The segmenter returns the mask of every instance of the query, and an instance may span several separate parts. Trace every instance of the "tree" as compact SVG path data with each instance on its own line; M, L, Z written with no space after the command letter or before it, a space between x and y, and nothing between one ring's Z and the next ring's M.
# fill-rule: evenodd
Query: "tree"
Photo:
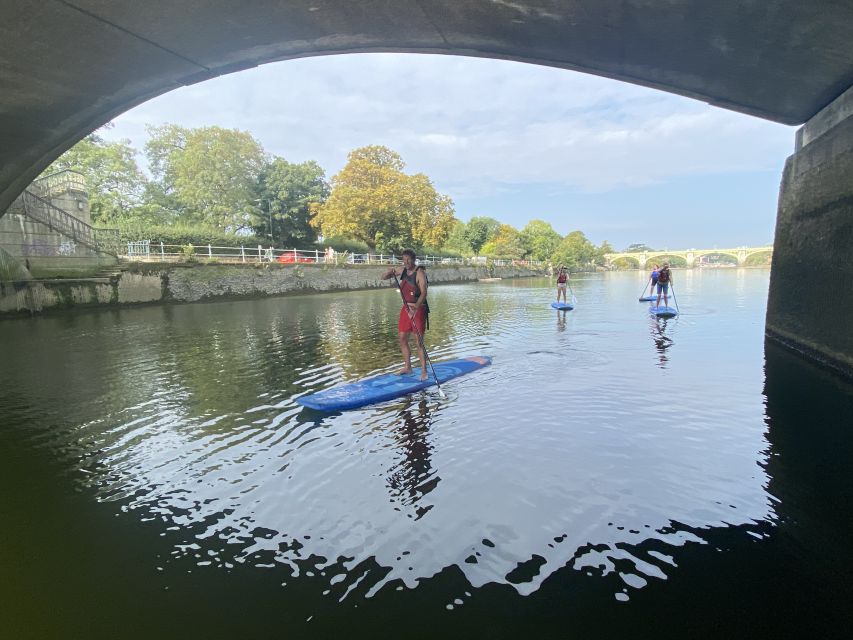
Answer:
M556 250L560 243L562 238L553 228L549 223L541 220L532 220L521 230L521 236L526 255L532 259L542 261L550 259Z
M247 228L260 211L255 202L259 177L266 161L263 148L249 133L217 127L206 127L191 129L168 124L161 126L148 128L150 139L146 146L146 153L152 173L160 182L166 195L172 197L182 207L184 220L207 224L224 230L233 231Z
M63 170L75 170L86 177L91 215L93 222L100 224L114 224L119 221L133 218L142 203L147 181L137 164L135 158L137 151L132 148L128 140L116 142L107 142L94 132L80 141L51 164L42 175L46 175Z
M506 224L501 224L497 234L494 239L492 251L495 256L511 258L521 258L524 253L524 246L520 232L510 225Z
M488 217L472 217L470 221L466 224L465 238L475 254L479 255L480 251L487 242L495 237L500 227L500 223L495 219Z
M383 146L369 146L356 149L349 154L347 164L332 180L332 191L325 203L320 207L312 223L321 229L325 236L344 236L362 241L382 252L396 252L408 246L442 246L453 225L453 205L450 199L437 193L429 179L423 174L409 176L403 173L405 165L399 154Z
M607 262L605 258L605 254L615 253L613 248L606 239L595 251L595 255L594 260L595 264L599 266L604 266Z
M253 225L257 236L272 236L279 245L287 245L301 243L306 245L315 241L317 233L310 222L317 209L328 197L329 189L323 169L315 162L291 163L282 158L276 157L263 168L259 177L258 195L255 204L260 204L261 210Z
M466 238L466 227L465 223L459 220L454 220L454 224L446 240L441 248L445 251L462 255L469 254L472 250Z
M641 243L636 243L628 246L624 251L628 253L634 252L655 251L650 247Z
M561 242L556 251L552 259L555 264L562 264L569 267L582 267L588 265L593 262L596 254L596 249L593 244L589 241L581 231L573 231L566 236Z

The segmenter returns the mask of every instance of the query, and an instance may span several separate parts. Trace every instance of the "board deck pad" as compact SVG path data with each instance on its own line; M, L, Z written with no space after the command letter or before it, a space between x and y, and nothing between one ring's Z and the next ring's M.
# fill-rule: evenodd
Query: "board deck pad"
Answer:
M572 310L574 307L574 305L567 303L552 302L551 307L558 310Z
M667 306L650 306L649 311L658 317L669 318L677 316L678 312L676 308Z
M421 368L414 368L411 374L404 375L394 374L386 374L326 389L316 393L296 398L296 402L311 409L330 412L352 409L400 397L435 385L435 380L432 375L432 370L428 367L429 378L420 381ZM491 358L483 356L472 356L465 358L436 363L433 368L440 384L491 364Z

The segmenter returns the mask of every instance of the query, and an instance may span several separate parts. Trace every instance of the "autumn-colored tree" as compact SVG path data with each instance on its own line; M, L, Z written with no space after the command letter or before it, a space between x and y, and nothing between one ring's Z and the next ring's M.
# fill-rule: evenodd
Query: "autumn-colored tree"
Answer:
M450 199L437 193L429 179L423 174L408 176L403 172L405 165L399 154L383 146L375 145L356 149L349 154L347 164L332 180L332 191L327 201L320 207L312 223L321 229L324 236L344 236L363 241L381 251L396 252L407 246L441 246L453 226L453 207Z
M488 243L483 248L484 252L498 257L511 258L521 258L524 252L524 248L521 235L515 228L507 224L501 224L494 239ZM488 246L488 251L485 250Z
M217 127L188 128L168 124L147 129L151 139L146 145L146 153L152 173L159 180L166 195L175 199L184 209L184 220L208 224L220 229L232 231L248 227L260 211L256 201L256 185L266 159L262 146L249 133Z

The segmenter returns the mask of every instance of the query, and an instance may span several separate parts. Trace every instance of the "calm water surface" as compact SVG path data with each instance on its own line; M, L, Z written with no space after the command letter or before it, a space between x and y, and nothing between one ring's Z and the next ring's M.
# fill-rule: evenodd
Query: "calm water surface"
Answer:
M399 366L396 339L397 294L390 290L99 312L0 322L3 349L0 394L3 498L1 608L8 637L203 637L208 638L383 637L768 637L787 634L848 637L853 559L852 388L768 345L762 339L769 271L731 269L674 273L679 318L657 321L637 299L644 284L642 273L614 273L571 280L578 307L568 314L550 310L554 284L546 279L433 287L428 345L434 360L479 354L493 357L493 366L447 384L445 401L434 390L356 411L327 415L300 408L295 397Z

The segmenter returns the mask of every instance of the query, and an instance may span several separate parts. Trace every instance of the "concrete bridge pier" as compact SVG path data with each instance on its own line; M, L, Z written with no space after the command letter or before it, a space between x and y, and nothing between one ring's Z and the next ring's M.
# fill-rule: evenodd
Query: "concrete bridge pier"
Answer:
M796 134L795 152L786 161L780 191L765 332L769 338L826 365L847 377L853 377L853 86L807 122Z
M737 264L739 267L745 265L747 257L747 253L744 249L737 252L736 260L737 258Z
M687 268L693 268L695 265L695 255L693 251L688 251L685 256L686 264Z

